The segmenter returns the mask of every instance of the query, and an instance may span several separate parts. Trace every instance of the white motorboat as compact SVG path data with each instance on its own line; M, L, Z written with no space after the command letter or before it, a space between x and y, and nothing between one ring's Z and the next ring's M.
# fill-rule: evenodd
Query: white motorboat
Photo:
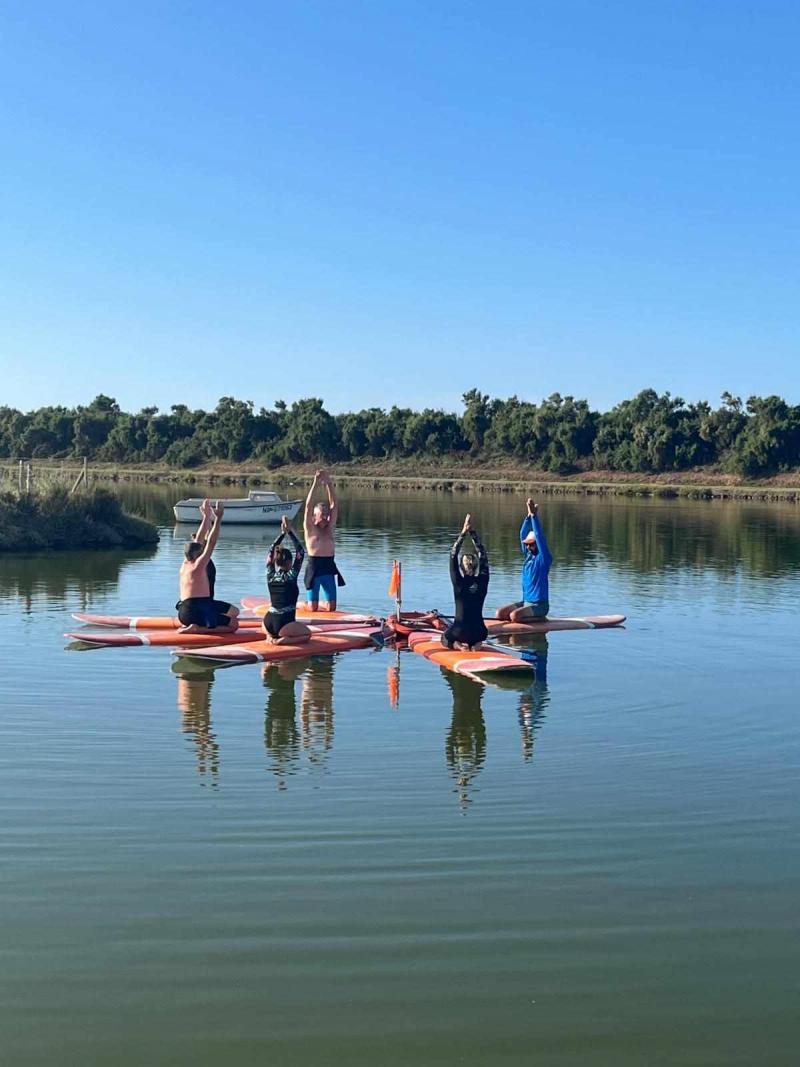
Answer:
M222 518L222 524L279 524L284 514L291 521L301 508L302 500L283 500L277 493L270 491L252 490L246 498L221 499L225 509ZM172 509L177 522L198 524L200 517L199 509L203 498L188 498L177 502Z

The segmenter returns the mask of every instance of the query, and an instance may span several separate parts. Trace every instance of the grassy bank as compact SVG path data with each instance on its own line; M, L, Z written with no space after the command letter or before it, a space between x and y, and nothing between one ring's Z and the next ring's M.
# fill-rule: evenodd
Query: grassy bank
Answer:
M0 493L0 552L24 552L45 550L131 548L154 544L158 539L156 527L145 520L125 513L117 497L106 489L96 488L70 495L65 487L57 486L23 493L8 490Z
M445 457L430 461L415 459L330 464L328 468L338 483L356 488L410 491L477 492L554 495L634 496L703 499L737 499L800 502L800 470L765 479L745 481L716 468L700 468L688 471L649 475L602 470L586 470L563 476L518 465L469 461L468 457L459 456L452 459ZM214 463L190 470L165 466L126 466L111 464L92 464L91 479L95 482L169 483L254 487L265 486L295 494L303 491L313 475L314 465L285 466L271 469L257 463L233 464ZM79 472L77 466L37 463L36 467L52 479L60 469L65 484ZM6 467L6 477L13 477L16 467Z

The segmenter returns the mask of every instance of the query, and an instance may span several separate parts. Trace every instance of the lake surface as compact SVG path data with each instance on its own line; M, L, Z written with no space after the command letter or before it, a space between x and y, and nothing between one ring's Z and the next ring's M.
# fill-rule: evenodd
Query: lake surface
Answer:
M798 1059L799 791L800 508L730 503L544 499L540 513L556 560L551 575L552 614L625 613L630 621L617 631L556 633L535 643L540 671L534 683L492 687L449 675L412 653L358 651L276 667L199 671L161 649L67 650L71 612L171 614L182 542L174 538L169 504L181 494L172 487L123 490L129 502L164 526L157 551L0 559L3 670L0 679L0 909L3 917L0 1011L2 1062L12 1064L467 1064L790 1064ZM403 559L405 607L450 607L446 551L470 509L491 552L490 605L518 597L520 500L508 496L357 494L343 497L338 559L346 580L341 606L387 613L390 560ZM219 597L264 592L264 555L272 533L225 531L216 552Z

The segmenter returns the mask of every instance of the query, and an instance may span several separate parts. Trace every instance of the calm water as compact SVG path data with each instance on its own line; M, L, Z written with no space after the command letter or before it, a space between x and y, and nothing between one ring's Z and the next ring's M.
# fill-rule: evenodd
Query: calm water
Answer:
M0 559L3 665L0 681L0 907L3 918L0 1006L2 1062L48 1064L786 1064L796 1062L800 798L798 704L800 510L776 505L546 500L541 511L555 557L551 594L554 614L625 612L625 630L555 634L536 646L541 667L535 684L495 688L448 676L414 654L360 651L268 669L197 670L160 649L68 651L62 638L72 609L149 615L171 611L181 547L169 523L172 489L130 491L130 501L165 525L157 552ZM344 499L339 555L347 607L385 611L390 560L403 559L407 607L450 606L446 549L468 508L478 519L493 561L490 604L517 597L519 501L501 497L359 495ZM225 535L217 550L219 596L263 592L263 556L269 534ZM399 671L399 703L389 699Z

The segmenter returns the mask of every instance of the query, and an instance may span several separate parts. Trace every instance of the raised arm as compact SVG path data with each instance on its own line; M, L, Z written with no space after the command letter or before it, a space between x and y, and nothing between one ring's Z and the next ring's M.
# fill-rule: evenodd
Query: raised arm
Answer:
M205 541L212 523L211 501L207 498L201 502L199 508L201 516L201 521L194 535L193 540L200 542Z
M314 503L314 496L322 474L321 470L316 470L313 481L305 501L304 518L304 527L307 531L312 522Z
M275 539L269 549L266 562L267 579L271 581L275 574L275 555L276 551L283 541L286 534L283 528L281 532Z
M479 561L478 566L478 574L486 576L488 582L489 570L489 561L487 551L476 530L471 529L470 534L473 542L478 552Z
M464 540L467 534L471 532L471 515L467 513L461 532L451 548L450 557L450 571L451 581L455 584L462 576L461 569L459 563L459 554Z
M536 512L531 518L532 529L536 537L539 554L545 564L548 565L552 562L552 556L540 521Z
M520 536L521 548L524 555L528 551L524 542L525 538L533 531L533 527L532 522L538 507L531 498L526 499L526 515L522 523L520 531Z
M217 501L217 504L213 511L214 518L209 535L205 542L204 548L201 554L197 558L196 564L205 566L211 558L219 536L220 526L224 512L224 505L221 501Z
M326 490L330 512L330 528L335 526L338 513L337 500L334 487L329 475L323 473L323 479Z
M450 557L449 564L451 581L455 584L461 577L461 572L459 564L459 555L466 533L462 531L452 546L450 552Z
M286 534L292 542L294 550L294 559L291 571L292 576L296 579L301 570L305 554L305 549L290 526L286 531Z

